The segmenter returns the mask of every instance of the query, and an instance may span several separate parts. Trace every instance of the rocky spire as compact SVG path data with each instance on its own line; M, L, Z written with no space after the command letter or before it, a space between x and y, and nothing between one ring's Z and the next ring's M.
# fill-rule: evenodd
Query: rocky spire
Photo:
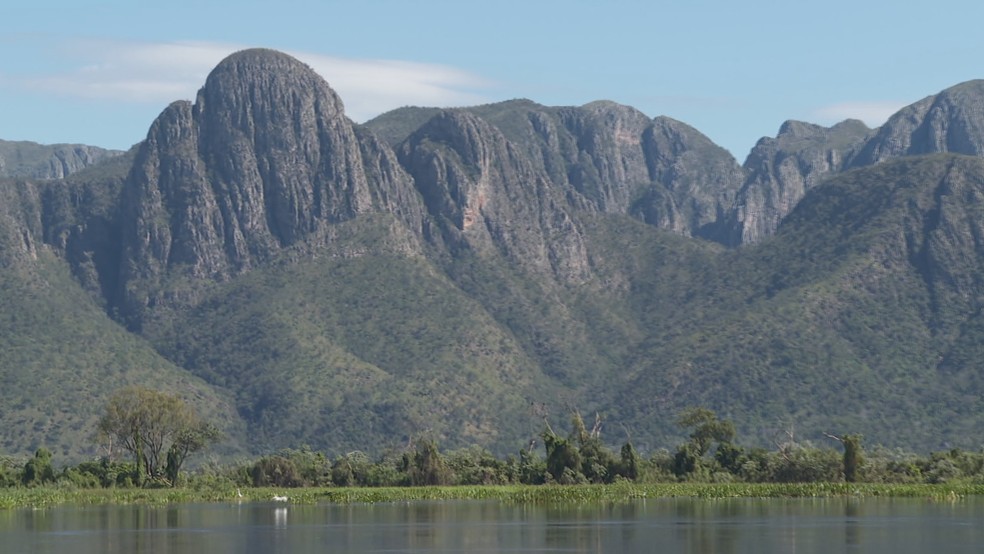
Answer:
M377 210L402 213L409 221L420 217L410 179L399 167L392 152L372 137L359 137L344 113L342 101L323 79L305 64L283 53L259 48L233 53L210 73L194 104L180 101L171 105L157 118L138 154L126 186L123 214L124 244L121 277L126 286L125 313L135 313L159 296L160 275L174 270L198 278L222 279L249 268L284 248L319 235L328 226Z

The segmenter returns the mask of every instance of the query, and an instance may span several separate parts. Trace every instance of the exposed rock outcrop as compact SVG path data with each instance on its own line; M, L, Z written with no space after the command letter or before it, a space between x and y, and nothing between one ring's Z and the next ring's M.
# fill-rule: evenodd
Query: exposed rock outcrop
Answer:
M230 55L212 71L194 103L174 102L157 118L140 150L126 184L122 220L124 240L120 281L125 288L120 303L131 318L150 304L162 301L160 283L165 273L176 272L198 279L222 280L260 263L282 250L323 233L327 227L378 210L398 214L411 226L420 227L422 210L406 173L399 167L392 152L372 137L360 136L344 115L342 102L325 81L307 66L286 54L255 48Z
M456 110L477 115L498 131L511 145L511 155L526 162L555 192L557 200L576 212L630 214L652 225L684 235L717 239L716 223L731 204L743 178L742 170L732 156L693 128L666 117L649 118L633 108L606 101L595 102L579 107L546 107L527 100L511 101ZM403 124L424 114L419 108L405 108L397 115L383 117L366 125L397 138L397 123Z
M552 187L547 176L535 168L521 152L496 129L480 118L464 111L445 111L433 118L405 141L400 151L400 160L413 176L430 214L437 222L451 248L466 245L480 250L497 249L516 264L535 272L568 281L581 281L588 275L588 261L581 235L559 191Z
M24 141L10 141L0 140L0 177L18 177L34 179L62 179L83 169L104 160L122 155L124 152L77 144L63 144L45 145Z
M963 83L909 105L895 114L880 128L872 131L859 121L849 120L828 128L803 122L789 121L784 124L775 138L762 138L745 161L746 180L722 226L726 230L723 242L732 245L755 243L775 233L780 223L800 201L805 193L831 175L847 169L863 167L904 156L949 152L977 156L984 154L984 80Z
M810 189L818 185L825 177L842 170L871 132L861 121L847 120L829 128L798 121L786 121L775 138L762 138L750 153L744 165L747 176L731 211L727 215L722 226L724 230L723 242L732 245L755 243L775 233L779 225Z
M41 220L42 204L38 187L29 181L9 179L1 179L0 184L0 269L6 270L37 258L37 251L42 242L42 230Z
M871 165L888 159L903 156L946 152L979 156L984 155L984 80L975 80L959 84L904 108L891 117L864 146L851 162L852 167Z
M719 225L726 211L732 206L744 176L741 168L731 154L692 127L667 117L656 117L643 134L642 144L651 183L630 209L633 214L658 227L670 229L684 235L698 236L721 241Z

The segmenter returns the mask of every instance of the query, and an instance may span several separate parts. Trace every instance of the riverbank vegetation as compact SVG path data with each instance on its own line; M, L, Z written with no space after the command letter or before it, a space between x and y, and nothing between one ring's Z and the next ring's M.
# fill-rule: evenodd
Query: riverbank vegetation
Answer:
M859 436L849 439L855 446L841 454L835 447L785 442L772 451L760 448L745 449L728 441L728 424L704 413L701 425L696 426L691 440L671 452L662 450L643 457L627 442L617 454L610 450L575 417L574 431L564 438L548 428L544 433L545 457L533 448L521 450L518 455L499 458L478 447L441 453L436 443L426 439L400 450L394 450L374 459L358 451L332 456L305 448L286 450L257 459L224 464L207 461L180 481L183 490L210 491L323 488L390 488L436 486L580 485L599 484L671 485L696 483L722 485L785 484L796 483L852 486L881 484L912 485L955 484L984 485L984 453L949 449L924 456L877 448L865 452L861 459ZM68 490L102 489L131 490L166 488L175 484L163 477L140 484L140 473L133 462L103 459L55 469L50 452L42 449L25 462L9 457L0 458L0 486L9 489L62 488Z
M830 444L798 443L790 433L772 449L744 447L736 443L734 426L707 409L695 408L681 414L678 423L689 432L688 440L675 448L642 455L627 441L615 452L600 440L600 417L589 430L579 413L573 413L570 432L562 435L547 424L539 439L513 455L500 458L479 447L442 452L434 440L421 439L373 458L359 451L331 455L306 448L284 450L255 459L232 462L207 461L186 475L165 471L146 462L147 446L140 446L142 439L125 448L132 460L104 458L56 469L49 451L40 449L28 460L0 457L0 507L70 503L167 503L179 501L267 500L277 496L296 502L367 502L424 499L493 499L522 502L571 501L614 501L667 496L744 497L871 495L920 496L943 498L984 493L984 451L944 450L924 456L881 448L863 449L862 436L826 434ZM163 451L159 440L153 450ZM172 441L180 445L180 434Z
M144 488L82 489L61 483L40 487L21 487L0 489L0 510L22 507L44 508L62 505L88 506L93 505L163 505L194 502L255 502L299 504L329 503L346 504L429 501L492 501L521 504L570 504L615 503L685 497L709 499L750 498L780 498L891 497L922 498L932 501L954 501L964 497L984 495L984 483L914 484L780 483L660 483L642 484L624 482L610 485L528 485L393 487L366 488L350 487L309 487L293 489L265 488L198 487L150 489Z

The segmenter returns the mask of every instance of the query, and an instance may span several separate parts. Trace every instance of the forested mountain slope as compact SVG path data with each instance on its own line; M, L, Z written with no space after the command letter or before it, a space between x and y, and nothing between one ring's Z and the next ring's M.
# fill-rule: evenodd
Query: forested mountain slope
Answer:
M263 452L303 444L333 451L380 451L426 435L450 447L478 444L505 453L527 446L547 422L564 423L573 409L603 414L605 437L616 443L628 435L644 450L669 446L678 439L675 416L687 406L704 405L735 421L749 442L768 444L777 433L795 429L801 438L820 438L822 431L863 433L869 442L919 449L953 445L976 447L984 413L979 358L984 164L978 153L981 87L967 82L901 111L879 130L851 120L828 128L792 121L758 144L743 165L687 124L606 101L578 107L546 107L524 99L459 109L403 108L359 126L345 117L342 99L310 67L271 50L247 50L230 56L212 71L195 100L168 105L135 149L61 180L0 180L0 305L4 306L0 349L2 450L22 454L44 443L70 456L95 456L92 421L108 395L123 384L137 383L180 393L218 419L227 436L226 448Z

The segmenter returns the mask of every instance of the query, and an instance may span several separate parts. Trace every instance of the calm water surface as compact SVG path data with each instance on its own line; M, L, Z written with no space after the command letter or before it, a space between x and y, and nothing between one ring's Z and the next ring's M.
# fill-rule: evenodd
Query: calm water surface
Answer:
M428 502L362 505L286 506L274 503L188 504L163 507L131 506L62 507L44 510L0 510L0 551L5 554L286 553L539 552L643 553L658 552L749 553L977 553L984 552L984 498L973 498L954 502L937 502L915 499L732 499L727 500L659 499L620 505L568 506L518 506L487 502Z

